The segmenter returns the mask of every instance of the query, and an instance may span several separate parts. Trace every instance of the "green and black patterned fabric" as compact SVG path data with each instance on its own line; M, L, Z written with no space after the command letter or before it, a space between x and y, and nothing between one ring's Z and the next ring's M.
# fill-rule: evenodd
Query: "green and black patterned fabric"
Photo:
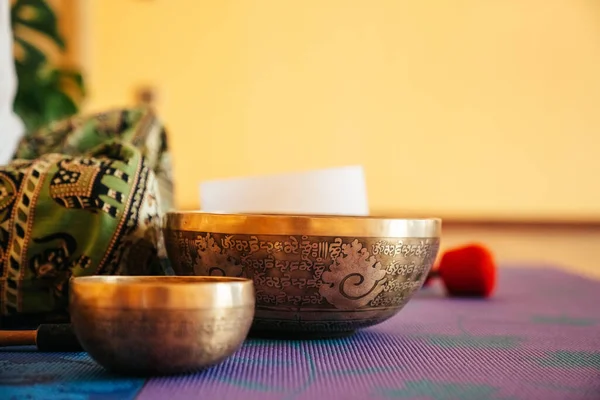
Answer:
M149 108L115 110L90 116L80 116L54 123L24 138L17 149L14 161L0 168L0 328L34 327L43 322L68 320L68 282L70 277L100 274L153 275L171 273L166 257L160 226L163 212L172 205L172 185L166 132L159 120Z

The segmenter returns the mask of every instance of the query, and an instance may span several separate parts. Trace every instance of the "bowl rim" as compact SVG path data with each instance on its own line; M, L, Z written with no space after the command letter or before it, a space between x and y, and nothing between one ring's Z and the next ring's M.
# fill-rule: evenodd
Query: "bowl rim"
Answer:
M92 275L88 276L71 277L70 280L79 285L86 285L105 284L114 285L143 286L147 287L151 286L180 285L184 286L193 285L236 285L253 283L250 278L222 276L168 275Z
M290 214L274 213L243 213L205 212L200 210L184 211L171 210L165 213L163 220L163 228L167 230L192 231L231 234L264 235L296 235L319 236L362 237L418 238L437 238L441 237L442 219L437 217L411 218L399 218L365 215Z
M70 291L69 302L71 307L79 307L150 310L218 309L255 306L254 282L248 278L215 276L177 276L173 275L155 276L92 275L94 276L72 277L69 281Z

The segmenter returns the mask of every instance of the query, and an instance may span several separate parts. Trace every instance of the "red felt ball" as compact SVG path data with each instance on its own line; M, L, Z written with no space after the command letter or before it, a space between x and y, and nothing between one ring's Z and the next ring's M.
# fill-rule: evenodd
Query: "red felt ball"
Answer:
M444 253L439 263L438 272L449 295L453 296L470 297L488 297L494 292L496 281L496 267L494 258L490 250L483 245L475 244L471 244L458 248L449 250Z

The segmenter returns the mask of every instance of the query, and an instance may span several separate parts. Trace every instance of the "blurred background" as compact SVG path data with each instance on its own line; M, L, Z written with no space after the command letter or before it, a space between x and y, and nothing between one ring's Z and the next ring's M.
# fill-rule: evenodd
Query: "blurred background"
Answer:
M150 101L169 129L178 209L199 208L198 183L208 179L276 173L359 164L365 168L372 214L435 216L445 218L448 245L477 237L494 244L502 258L581 267L591 274L598 274L600 210L600 2L596 0L133 0L42 0L15 3L45 4L55 13L56 33L65 41L63 51L49 36L29 35L31 26L16 28L64 74L59 91L68 91L71 100L55 100L50 115L73 112L93 112Z

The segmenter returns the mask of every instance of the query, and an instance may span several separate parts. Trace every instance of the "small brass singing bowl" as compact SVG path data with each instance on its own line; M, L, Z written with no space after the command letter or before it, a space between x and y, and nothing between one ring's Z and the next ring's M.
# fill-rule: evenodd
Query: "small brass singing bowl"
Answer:
M250 335L289 338L321 338L347 335L357 330L378 324L398 313L423 284L438 254L441 229L441 219L401 219L370 217L289 215L225 214L195 212L172 212L165 215L164 228L167 249L175 274L180 275L243 277L253 279L256 293L256 312Z
M254 288L251 280L240 278L215 277L144 276L91 276L70 279L70 312L73 329L82 347L100 365L112 372L131 375L161 375L185 373L200 370L219 363L234 353L241 345L247 336L254 316L255 300Z

